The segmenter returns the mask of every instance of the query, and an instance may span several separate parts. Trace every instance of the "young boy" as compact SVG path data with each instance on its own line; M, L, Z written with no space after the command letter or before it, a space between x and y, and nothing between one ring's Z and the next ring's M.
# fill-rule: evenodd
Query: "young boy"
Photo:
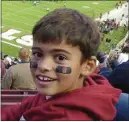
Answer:
M7 109L2 110L2 120L59 120L113 120L116 114L115 104L116 104L119 98L121 91L112 87L105 78L99 75L93 73L96 68L96 60L95 56L100 43L100 35L98 29L95 24L90 18L83 14L71 9L64 8L62 9L57 9L51 12L42 18L37 23L34 27L32 32L33 36L32 57L31 61L30 66L34 81L36 85L39 92L36 96L27 98L23 100L21 104Z

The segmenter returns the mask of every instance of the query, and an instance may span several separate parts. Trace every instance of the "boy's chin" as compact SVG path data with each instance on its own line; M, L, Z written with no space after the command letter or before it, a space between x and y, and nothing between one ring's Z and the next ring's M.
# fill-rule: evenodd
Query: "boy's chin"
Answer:
M56 90L47 88L37 88L38 92L46 96L50 96L54 95L58 93Z

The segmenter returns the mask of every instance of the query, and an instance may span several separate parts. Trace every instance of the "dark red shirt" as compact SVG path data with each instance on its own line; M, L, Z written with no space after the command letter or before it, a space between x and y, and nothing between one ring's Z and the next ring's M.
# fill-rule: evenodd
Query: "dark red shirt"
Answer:
M53 96L49 99L47 100L45 96L41 94L37 94L36 96L27 98L19 105L14 106L7 108L2 109L2 120L12 120L12 121L16 120L20 120L22 116L25 120L33 121L44 120L113 120L116 114L116 110L115 105L117 102L119 98L121 91L112 87L105 78L97 74L92 74L86 79L85 86L82 88L74 90L70 92L65 93L61 93Z

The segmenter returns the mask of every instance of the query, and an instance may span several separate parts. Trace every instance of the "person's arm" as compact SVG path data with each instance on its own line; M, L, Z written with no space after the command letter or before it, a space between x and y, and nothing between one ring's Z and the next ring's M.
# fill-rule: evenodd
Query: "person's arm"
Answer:
M1 84L2 89L10 89L11 86L13 81L13 77L12 68L9 68L3 78Z

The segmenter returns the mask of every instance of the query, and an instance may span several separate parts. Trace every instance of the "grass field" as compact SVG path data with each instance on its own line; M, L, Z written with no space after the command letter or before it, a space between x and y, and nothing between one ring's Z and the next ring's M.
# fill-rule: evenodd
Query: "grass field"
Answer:
M108 1L102 0L104 1L65 1L67 2L62 1L54 2L44 1L40 1L38 5L36 6L35 7L33 1L26 1L24 4L23 1L2 1L2 32L5 32L10 29L15 29L21 31L21 33L17 34L14 35L18 38L25 35L30 35L34 24L43 16L48 13L45 8L49 8L51 12L53 9L58 8L64 7L65 2L66 3L66 7L69 8L73 8L80 11L89 16L93 18L97 18L98 17L100 13L105 13L113 9L117 1ZM17 53L19 49L20 48L9 45L5 43L2 43L2 52L5 54L11 55L12 56L17 57ZM108 36L106 37L111 36L112 39L117 38L118 41L123 38L126 32L125 32L122 27L119 32L115 31L114 31L112 35L111 34L105 35ZM3 39L1 40L14 44L19 45L15 40L11 41ZM103 43L100 48L102 50L107 50ZM21 46L23 46L22 44ZM118 34L119 33L121 34Z
M125 27L121 27L119 30L115 30L111 33L105 35L104 41L102 41L102 42L99 49L101 51L106 51L106 52L110 51L111 47L111 45L116 44L114 45L118 44L118 42L122 41L120 40L124 38L128 30L128 29L127 27L125 31L124 28ZM107 46L105 42L106 38L110 38L112 41L110 43L110 47Z

